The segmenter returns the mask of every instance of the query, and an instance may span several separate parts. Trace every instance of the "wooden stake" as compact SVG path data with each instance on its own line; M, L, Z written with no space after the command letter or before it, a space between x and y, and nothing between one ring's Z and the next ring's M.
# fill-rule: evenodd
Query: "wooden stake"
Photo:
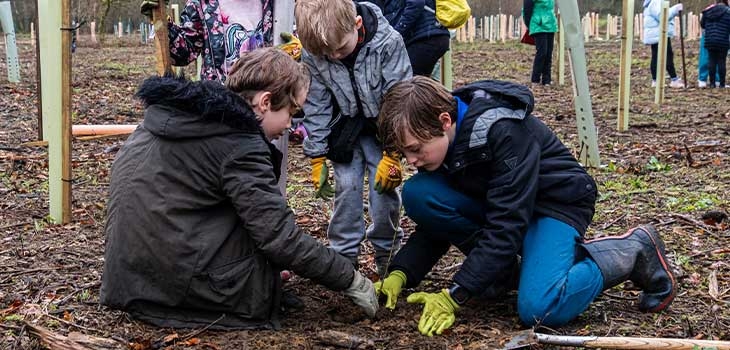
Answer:
M38 30L38 32L33 41L35 45L36 76L36 87L38 92L37 105L37 124L38 136L37 140L44 140L43 127L43 116L42 93L41 68L41 53L40 48L41 44L40 39L40 27L38 27L38 20L40 11L36 10L36 15L32 22ZM36 9L38 9L39 1L35 0Z
M166 6L157 6L153 11L153 19L155 34L154 40L156 49L156 68L159 75L172 74L172 66L170 54L170 50L168 32L167 15Z
M685 50L684 49L684 33L685 33L683 25L683 11L679 11L679 16L678 14L679 19L680 35L681 56L683 75L683 79L684 87L686 90L688 84L686 72Z
M62 12L61 52L62 56L61 89L61 148L62 158L61 163L62 199L62 223L67 223L71 221L71 204L72 200L71 185L72 181L71 156L71 83L72 69L71 46L72 37L71 28L71 0L61 0Z
M668 13L669 1L662 1L662 4L660 18L660 28L658 48L656 75L655 104L661 105L664 100L664 83L666 71L666 66L667 44L668 40L667 36L668 18Z
M634 0L623 0L623 6L621 42L620 70L619 77L619 88L618 111L617 130L624 131L628 129L629 125L630 97L630 83L633 37L633 22Z

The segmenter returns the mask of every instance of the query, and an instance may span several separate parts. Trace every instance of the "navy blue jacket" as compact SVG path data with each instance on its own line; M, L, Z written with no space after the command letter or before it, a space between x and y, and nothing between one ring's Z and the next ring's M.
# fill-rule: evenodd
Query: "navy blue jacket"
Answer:
M531 222L538 217L551 217L567 223L583 235L592 219L597 192L596 184L552 130L531 114L534 103L533 95L525 86L502 81L485 81L470 84L452 92L469 105L453 142L452 150L445 160L442 168L448 175L452 186L459 191L475 198L483 199L485 223L473 236L474 241L461 268L454 277L454 282L465 288L474 296L483 296L489 288L501 283L514 263L516 255L521 253L523 239ZM394 260L391 270L401 270L406 274L408 287L416 286L449 248L448 242L433 242L416 229Z
M728 50L730 47L730 9L726 4L719 3L709 7L702 12L701 27L705 30L704 37L704 44L707 49Z
M384 15L393 28L401 34L406 45L407 46L414 42L436 36L446 36L450 35L449 31L438 22L435 16L435 0L386 0Z

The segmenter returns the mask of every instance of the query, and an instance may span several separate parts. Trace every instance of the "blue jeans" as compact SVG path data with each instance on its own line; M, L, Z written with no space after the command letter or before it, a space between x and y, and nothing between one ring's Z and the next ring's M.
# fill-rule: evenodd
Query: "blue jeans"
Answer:
M360 136L355 142L353 160L349 163L339 163L333 162L335 187L334 210L328 229L328 237L332 248L343 256L355 261L359 253L360 243L367 237L373 245L377 259L382 260L387 259L392 249L393 256L398 250L403 233L399 225L401 200L397 191L379 194L374 190L376 169L378 164L382 158L382 150L377 140L371 136ZM368 210L372 223L366 230L365 226L363 197L364 185L364 177L367 170L369 185L369 205ZM395 245L393 245L395 235Z
M582 242L581 234L571 226L559 220L548 217L535 217L531 222L526 233L522 248L522 259L517 309L521 321L527 325L534 325L539 322L548 326L560 326L572 320L585 310L603 289L603 278L601 272L595 262L579 252L578 244ZM447 240L467 255L474 245L473 236L485 221L484 200L471 197L457 191L449 185L445 174L434 172L422 172L415 175L405 182L402 195L406 214L418 224L418 230L444 236L435 238Z
M707 82L709 75L709 55L707 50L704 45L704 32L700 38L699 50L698 67L698 80L700 81ZM720 81L719 73L716 73L716 77L715 81Z

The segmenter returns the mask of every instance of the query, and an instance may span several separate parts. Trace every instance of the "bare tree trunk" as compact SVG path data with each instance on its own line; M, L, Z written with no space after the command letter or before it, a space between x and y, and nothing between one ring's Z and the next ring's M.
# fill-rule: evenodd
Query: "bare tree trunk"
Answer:
M98 27L99 33L99 41L100 45L103 45L105 39L106 31L105 27L106 23L106 20L109 13L110 12L113 1L111 0L101 0L102 4L102 6L104 6L103 14L100 19L100 22Z

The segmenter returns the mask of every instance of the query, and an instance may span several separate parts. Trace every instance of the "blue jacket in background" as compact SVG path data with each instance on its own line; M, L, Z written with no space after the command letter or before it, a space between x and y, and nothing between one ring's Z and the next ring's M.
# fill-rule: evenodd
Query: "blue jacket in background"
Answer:
M386 0L385 5L385 17L394 29L401 34L406 45L416 41L436 36L446 36L450 35L449 31L438 22L435 16L435 0Z
M707 49L728 50L730 47L730 8L721 2L716 5L709 7L702 12L701 23L701 27L705 30L704 35L704 44Z

